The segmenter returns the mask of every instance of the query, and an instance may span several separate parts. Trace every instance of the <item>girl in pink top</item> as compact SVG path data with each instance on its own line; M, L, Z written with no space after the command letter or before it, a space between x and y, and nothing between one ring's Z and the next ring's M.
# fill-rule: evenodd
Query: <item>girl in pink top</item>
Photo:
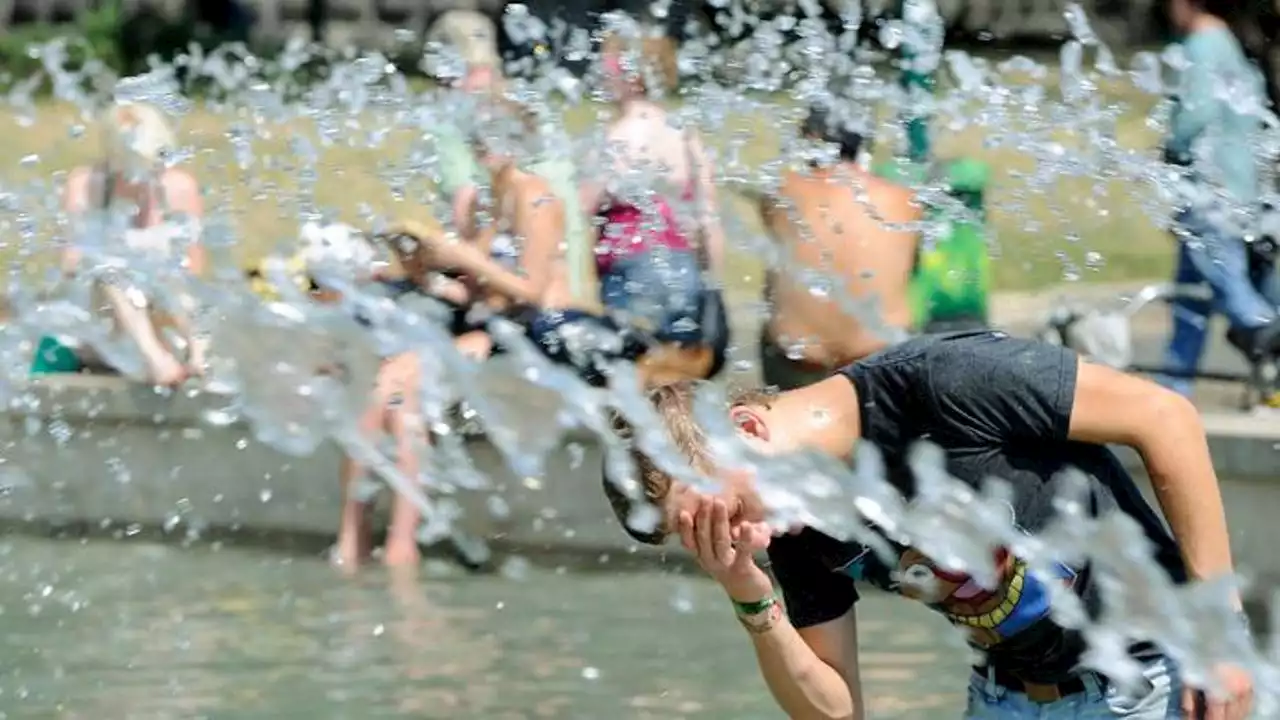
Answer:
M651 328L657 340L682 346L700 346L708 342L700 322L705 289L704 270L718 275L723 264L723 234L714 212L716 197L710 163L697 134L672 125L665 109L648 97L646 82L618 45L605 43L603 62L606 84L619 112L607 128L603 180L584 183L582 193L583 208L596 211L599 231L596 246L596 262L603 304L614 312L634 318ZM676 192L664 193L651 187L633 187L635 178L656 179ZM678 217L673 202L689 207L691 217Z

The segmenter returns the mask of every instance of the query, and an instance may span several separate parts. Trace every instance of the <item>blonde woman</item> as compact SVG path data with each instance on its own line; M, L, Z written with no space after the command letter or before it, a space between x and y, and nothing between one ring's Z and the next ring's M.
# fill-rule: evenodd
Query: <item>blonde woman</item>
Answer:
M641 362L648 376L658 383L713 376L723 365L728 342L722 297L707 282L722 276L726 243L717 212L717 197L711 158L697 134L674 123L664 107L652 97L653 73L646 73L648 57L657 54L652 40L633 50L617 35L605 39L601 54L602 74L617 113L605 129L604 146L591 163L593 177L585 177L580 187L580 206L598 218L594 255L601 300L610 311L648 324L659 343ZM658 63L657 73L672 85L675 72L668 64ZM686 206L690 212L677 214L677 206ZM635 187L638 179L648 187Z
M71 217L75 234L87 233L86 221L92 213L105 213L110 228L120 213L127 217L122 239L131 254L143 253L162 261L178 252L187 241L182 265L189 273L203 273L206 258L196 239L204 209L197 180L187 171L165 166L165 155L177 147L174 133L163 113L151 105L123 102L112 105L98 122L104 150L100 163L75 169L68 175L63 198L64 209ZM204 345L193 334L187 306L168 313L158 312L154 302L141 297L137 291L100 273L100 268L86 267L84 252L73 244L64 251L61 264L67 273L91 272L95 274L94 304L111 315L117 332L125 334L141 354L146 368L145 380L157 385L176 386L204 365ZM33 373L72 372L105 365L101 357L88 346L68 347L52 338L43 339L32 369ZM160 327L172 323L186 339L189 352L186 365L160 336Z

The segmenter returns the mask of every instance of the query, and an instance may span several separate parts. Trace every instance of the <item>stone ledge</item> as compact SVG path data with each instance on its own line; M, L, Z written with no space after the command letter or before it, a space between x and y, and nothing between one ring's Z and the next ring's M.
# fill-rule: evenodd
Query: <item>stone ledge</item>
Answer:
M76 376L42 379L32 384L33 403L16 407L0 417L0 522L89 527L108 523L113 527L166 528L170 535L221 530L242 534L295 534L332 537L338 520L338 450L328 443L309 457L290 457L254 440L246 424L216 425L203 422L202 411L226 400L217 396L163 396L119 378ZM543 554L607 555L647 562L662 556L660 549L635 546L619 528L600 489L602 460L599 444L582 439L567 440L547 456L545 472L538 478L518 477L508 469L501 454L484 437L472 436L466 441L473 464L492 484L483 491L458 491L454 496L464 511L461 523L470 534ZM1280 424L1266 418L1206 413L1203 417L1222 484L1238 565L1264 577L1280 577L1280 556L1274 552L1273 511L1280 496ZM1129 449L1120 449L1121 458L1131 467L1140 468L1139 458Z
M117 376L84 374L43 376L32 379L23 398L10 403L8 413L43 418L80 419L157 426L184 426L205 424L205 411L226 405L228 397L211 393L178 389L170 393L161 393L154 388Z

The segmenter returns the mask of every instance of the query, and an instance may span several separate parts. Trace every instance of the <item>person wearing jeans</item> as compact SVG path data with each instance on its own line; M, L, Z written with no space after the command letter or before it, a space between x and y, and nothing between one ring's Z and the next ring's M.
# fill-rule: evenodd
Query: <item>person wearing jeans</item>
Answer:
M1183 709L1204 700L1207 719L1244 720L1252 708L1252 680L1247 670L1226 662L1209 671L1223 682L1207 699L1196 696L1202 679L1173 666L1186 650L1134 638L1126 653L1141 670L1141 678L1109 677L1081 617L1053 613L1064 591L1080 600L1089 620L1119 621L1121 612L1139 607L1111 593L1130 584L1108 570L1117 546L1085 558L1063 553L1036 568L1012 533L1043 537L1060 522L1064 496L1092 518L1123 516L1143 538L1123 551L1143 553L1151 579L1163 574L1172 585L1226 578L1234 572L1225 514L1199 412L1187 399L1142 378L1084 360L1068 349L992 331L917 336L860 360L804 387L781 392L747 391L716 408L707 404L700 383L686 382L655 388L647 395L669 443L705 481L696 485L674 476L649 453L660 438L620 416L613 421L618 441L629 446L634 478L603 476L603 488L620 526L637 542L660 545L673 534L725 592L730 607L750 637L765 682L787 718L868 718L861 670L872 658L859 655L860 593L865 585L898 594L945 616L977 650L964 717L975 720L1096 719L1162 720L1183 717ZM872 462L858 462L857 473L881 474L887 487L859 495L848 516L825 515L853 499L828 490L840 481L829 477L815 486L803 469L773 470L768 480L722 439L710 436L710 414L718 413L746 447L764 456L803 453L852 462L867 444L879 451ZM941 502L942 492L925 488L917 442L927 437L952 477L975 492L993 477L1004 481L998 515L977 515L970 506L955 516L965 521L943 540L938 522L920 523L922 505ZM1142 456L1168 528L1108 444L1127 444ZM981 580L937 555L956 552L956 544L989 550L992 570ZM864 531L844 538L828 533L855 515L866 522ZM767 551L773 577L755 562L758 551ZM1238 593L1219 612L1243 611ZM1241 616L1233 640L1243 642L1248 623Z
M1226 316L1233 331L1229 335L1234 344L1250 356L1254 346L1264 348L1275 343L1280 303L1280 279L1271 267L1260 273L1250 273L1249 249L1241 239L1223 232L1198 213L1187 210L1177 217L1180 239L1174 282L1180 286L1207 283L1213 290L1213 299L1180 295L1172 301L1172 332L1164 363L1167 375L1163 384L1184 395L1188 395L1206 343L1208 324L1212 312L1220 312Z
M1260 195L1253 140L1259 129L1259 119L1244 109L1250 92L1261 98L1260 78L1212 0L1169 0L1169 12L1173 26L1180 34L1187 64L1181 76L1165 152L1168 162L1186 167L1188 198L1175 220L1174 232L1180 244L1175 280L1178 285L1206 284L1212 289L1213 301L1181 297L1172 302L1173 330L1166 353L1166 385L1187 396L1204 348L1210 311L1223 312L1232 324L1228 339L1254 363L1280 351L1280 316L1274 271L1250 278L1249 249L1241 233L1216 217L1242 208L1247 216Z

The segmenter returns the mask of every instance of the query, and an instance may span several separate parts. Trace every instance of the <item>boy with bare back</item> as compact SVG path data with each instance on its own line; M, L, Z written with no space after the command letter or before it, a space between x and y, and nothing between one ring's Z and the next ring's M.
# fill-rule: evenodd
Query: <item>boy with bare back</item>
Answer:
M794 267L789 271L770 270L764 290L773 310L761 334L761 362L765 384L789 390L828 375L830 371L884 348L910 327L912 319L908 299L908 287L916 256L919 238L912 225L922 219L922 210L909 189L876 177L857 164L865 139L824 110L812 109L802 129L805 137L839 146L839 160L832 164L809 161L809 167L784 174L778 192L760 198L760 207L766 228ZM862 301L873 300L883 328L876 328L840 308L843 297ZM814 293L812 273L823 274L823 284L834 281L828 293Z

